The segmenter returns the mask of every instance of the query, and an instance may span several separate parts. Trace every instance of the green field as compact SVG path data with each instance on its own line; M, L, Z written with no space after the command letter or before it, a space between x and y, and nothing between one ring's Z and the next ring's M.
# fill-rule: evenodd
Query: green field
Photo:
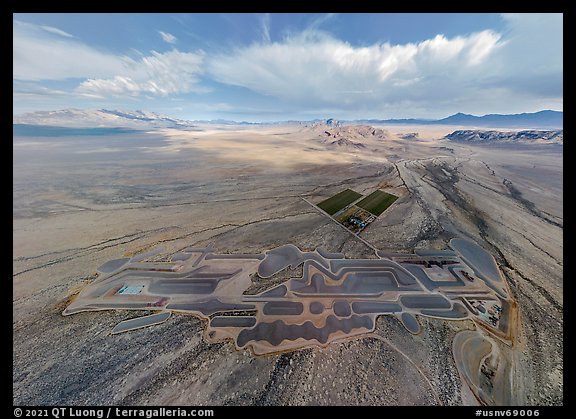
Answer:
M364 209L377 216L378 216L383 212L399 198L395 195L389 194L380 190L377 190L367 196L356 204L359 207Z
M362 195L350 189L346 189L316 205L330 215L332 215L356 200L362 196Z

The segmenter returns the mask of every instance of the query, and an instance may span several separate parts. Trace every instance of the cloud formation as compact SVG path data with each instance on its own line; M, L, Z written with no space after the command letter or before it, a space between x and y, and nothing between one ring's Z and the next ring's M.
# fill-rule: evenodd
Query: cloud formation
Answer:
M163 40L167 43L171 44L175 44L177 42L177 38L173 35L169 33L161 31L158 31L158 32Z
M69 38L74 38L74 36L60 29L54 27L43 25L39 27L45 31L61 36Z
M198 86L198 77L202 72L203 53L185 53L173 50L163 54L153 51L152 55L144 57L139 61L127 67L127 71L120 75L105 79L89 79L81 83L76 90L80 93L94 97L117 96L127 95L136 96L143 94L162 96L193 91L205 91L206 89Z
M486 30L462 36L448 38L441 34L417 43L395 44L383 43L366 46L354 46L321 31L310 29L277 42L256 43L236 49L230 53L209 57L207 62L209 74L219 82L247 88L263 95L275 97L287 103L329 107L342 110L399 109L446 107L480 108L488 103L507 98L526 102L538 100L544 91L549 92L549 98L562 95L562 15L530 15L504 15L509 30L505 33Z
M263 42L267 43L271 42L270 29L270 14L267 13L262 16L260 22L262 34L262 38Z
M279 42L254 44L247 47L237 49L230 54L208 57L208 71L218 82L244 87L264 95L271 96L293 103L305 103L318 106L335 105L347 109L372 106L385 102L429 100L433 96L440 100L450 96L458 89L464 88L470 79L482 78L493 73L490 69L490 60L503 46L500 34L487 30L464 37L447 38L442 35L421 42L396 45L385 43L362 47L356 47L318 31L307 31Z
M14 21L13 34L13 79L20 80L36 81L41 80L63 80L69 78L105 77L117 74L125 69L127 63L131 61L128 57L119 56L98 50L70 37L62 36L63 31L56 28L50 28Z
M198 86L198 77L202 72L203 53L183 52L173 50L163 53L152 51L150 55L137 59L98 50L60 33L66 33L56 28L48 30L44 27L16 21L14 26L13 65L13 79L20 81L82 79L74 92L91 97L100 98L111 96L137 96L143 94L163 96L194 91L207 91L205 87Z
M206 81L244 88L276 103L277 109L297 110L303 115L320 111L340 115L353 113L357 116L420 116L457 111L482 113L493 112L507 112L513 102L518 112L561 105L563 85L563 15L531 14L507 14L502 16L507 25L504 31L487 30L451 37L440 34L414 43L394 44L387 42L364 45L353 45L319 29L319 25L331 15L325 16L298 33L292 32L281 40L272 40L270 35L271 15L260 15L259 41L225 50L187 51L183 47L164 52L151 52L132 57L98 49L58 28L14 21L13 62L13 77L16 82L32 82L77 80L69 94L94 98L149 97L176 96L192 92L209 92ZM167 44L175 44L178 40L172 33L156 31Z

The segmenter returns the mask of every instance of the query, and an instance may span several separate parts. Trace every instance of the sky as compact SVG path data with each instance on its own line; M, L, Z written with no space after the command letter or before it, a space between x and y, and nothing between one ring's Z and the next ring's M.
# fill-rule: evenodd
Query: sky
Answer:
M258 122L331 118L341 119L442 118L458 112L474 114L535 112L543 109L563 110L563 14L399 14L105 14L86 13L82 14L13 14L13 114L66 108L143 110L189 120L218 119Z

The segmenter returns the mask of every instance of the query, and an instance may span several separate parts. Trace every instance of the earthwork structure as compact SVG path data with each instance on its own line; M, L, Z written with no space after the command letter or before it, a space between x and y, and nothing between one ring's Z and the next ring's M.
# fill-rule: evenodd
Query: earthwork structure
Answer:
M343 254L322 251L304 252L289 243L261 254L218 254L213 248L188 248L171 256L168 261L150 262L156 252L111 261L98 268L98 279L83 290L62 314L69 315L84 311L116 309L149 310L159 313L121 322L111 333L116 334L160 323L168 319L171 312L189 313L206 320L205 339L209 342L231 340L237 349L249 349L257 355L295 350L311 346L325 346L334 341L369 334L374 331L377 317L381 315L395 315L409 333L418 334L422 328L417 317L424 316L447 320L472 320L478 327L479 332L467 332L454 341L454 356L459 370L472 389L480 390L479 373L496 379L507 371L503 363L493 365L493 371L482 361L495 347L494 338L510 344L516 319L516 304L510 296L494 258L474 242L457 238L450 241L451 250L418 250L413 254L398 254L386 255L376 251L378 259L346 259ZM302 265L302 276L289 279L257 294L247 293L254 275L268 280L288 268L295 269Z

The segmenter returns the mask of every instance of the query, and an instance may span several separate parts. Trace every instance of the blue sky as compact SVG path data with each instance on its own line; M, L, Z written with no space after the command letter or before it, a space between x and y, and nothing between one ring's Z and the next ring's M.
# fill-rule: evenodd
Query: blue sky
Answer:
M13 14L13 113L71 108L139 109L187 119L226 119L256 121L326 118L352 119L363 118L441 118L457 112L477 114L533 112L544 109L563 110L563 14Z

